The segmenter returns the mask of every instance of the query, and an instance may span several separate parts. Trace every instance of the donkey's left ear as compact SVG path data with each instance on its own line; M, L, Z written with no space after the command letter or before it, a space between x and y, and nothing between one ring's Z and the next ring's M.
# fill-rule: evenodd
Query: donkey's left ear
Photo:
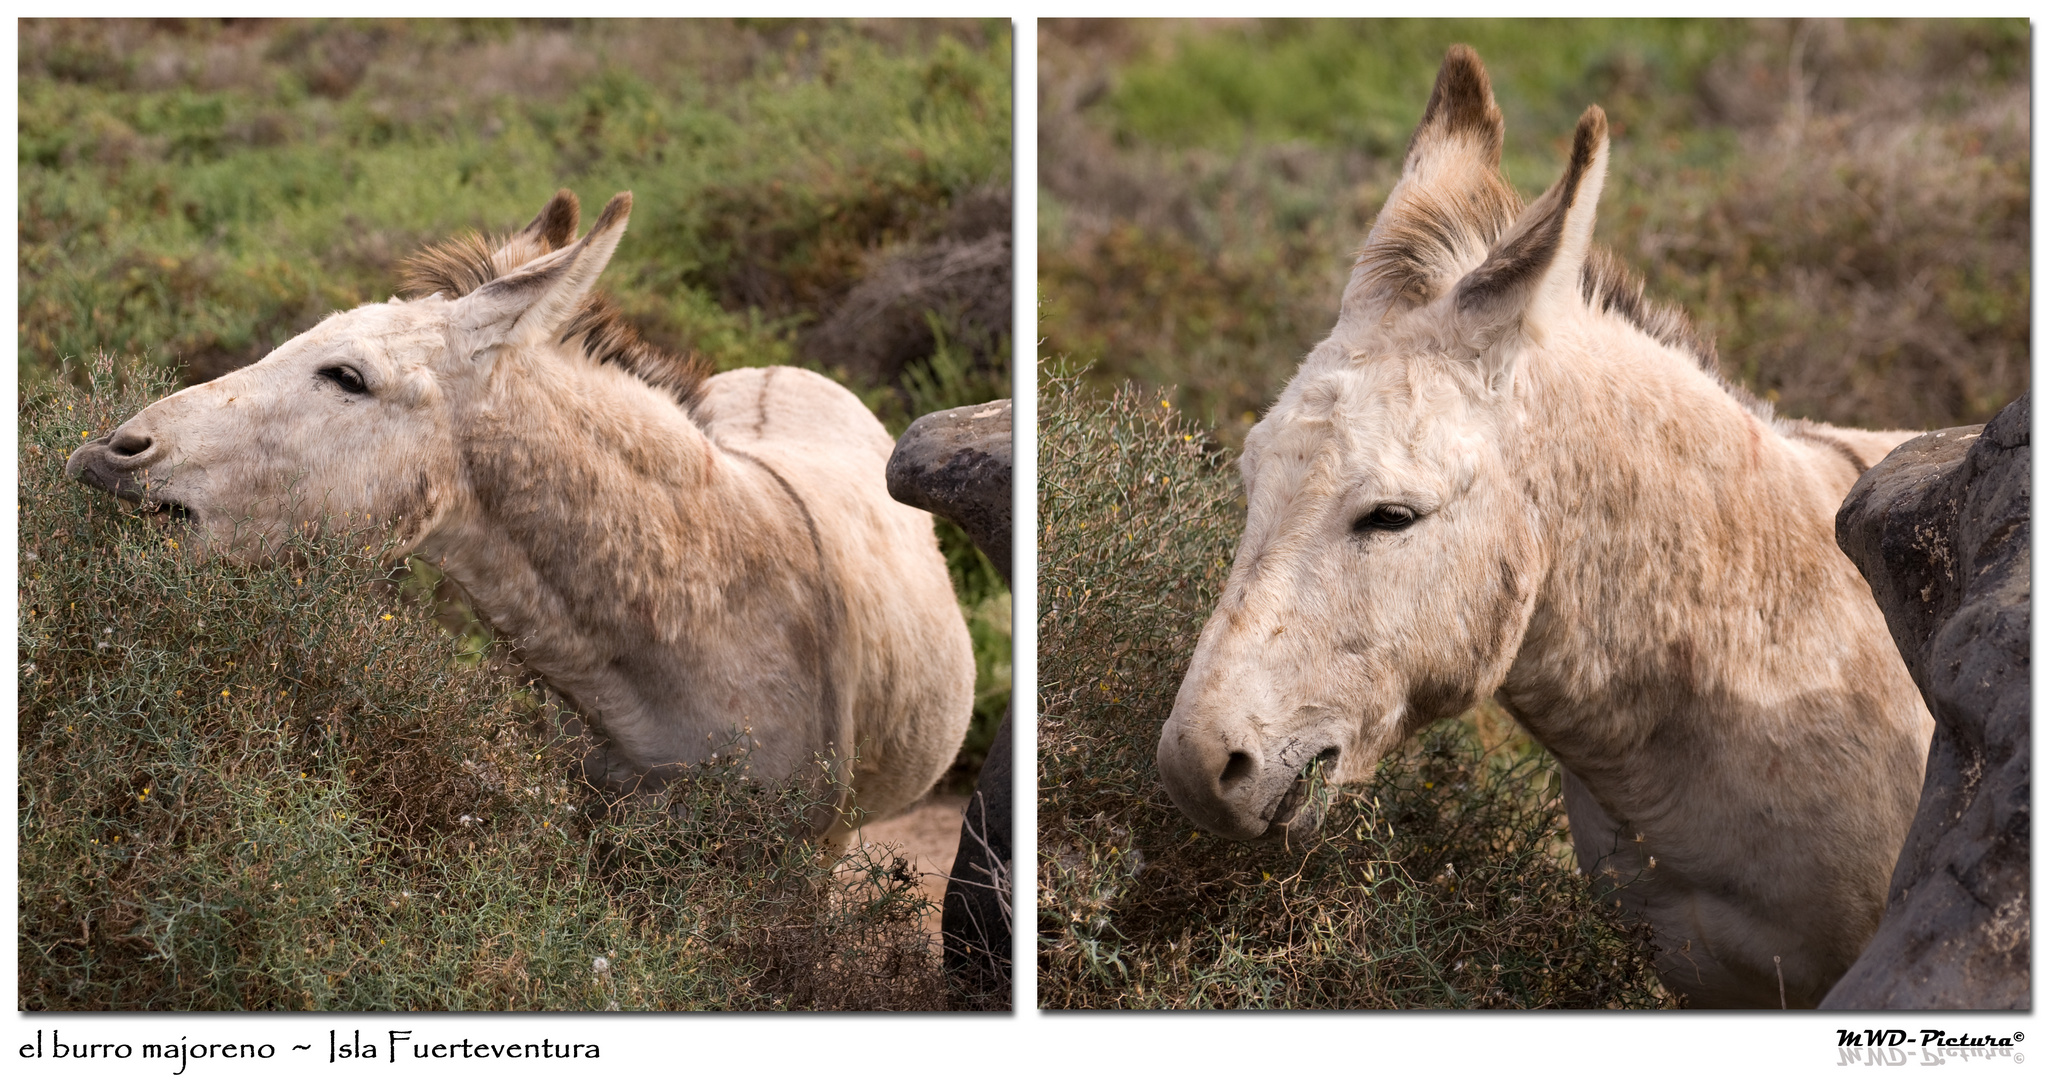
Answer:
M630 191L616 195L606 204L590 232L574 244L537 259L506 276L490 282L457 301L452 317L455 327L474 336L468 347L476 351L495 345L532 344L555 334L577 311L612 256L625 230L632 202Z
M1540 339L1547 325L1578 303L1579 280L1590 248L1597 203L1604 180L1608 149L1607 121L1600 107L1589 107L1577 123L1569 164L1561 180L1522 213L1481 264L1460 280L1453 291L1453 309L1463 337L1476 348L1492 382L1502 386L1511 378L1514 357L1523 339Z
M498 273L508 273L539 257L566 247L575 239L580 217L580 205L574 193L565 188L559 190L534 219L522 229L508 237L492 257L492 262Z

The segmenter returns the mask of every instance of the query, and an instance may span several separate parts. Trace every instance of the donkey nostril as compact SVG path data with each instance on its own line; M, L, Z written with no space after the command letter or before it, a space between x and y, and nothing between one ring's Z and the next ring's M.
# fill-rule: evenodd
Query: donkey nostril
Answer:
M146 435L124 432L118 432L109 440L108 447L114 454L131 457L146 453L153 445L153 439Z
M1221 775L1221 780L1224 785L1230 785L1247 777L1254 770L1251 756L1243 752L1232 752Z

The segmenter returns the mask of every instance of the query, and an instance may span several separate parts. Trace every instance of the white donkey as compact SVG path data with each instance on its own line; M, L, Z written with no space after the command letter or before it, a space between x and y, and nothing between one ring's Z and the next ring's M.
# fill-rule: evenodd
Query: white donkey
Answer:
M631 194L616 195L580 241L576 197L563 190L527 228L496 247L474 236L417 257L410 284L423 298L369 304L330 317L251 366L161 400L70 456L69 475L143 504L203 550L262 559L291 531L349 519L392 531L399 553L415 551L440 565L535 668L601 728L610 746L585 769L614 789L659 788L679 767L743 745L753 774L772 780L796 775L825 753L838 758L843 810L881 816L918 798L954 760L970 717L974 669L968 636L927 514L892 501L883 477L893 441L859 399L825 377L792 368L741 369L711 377L644 344L592 288L626 228ZM838 844L859 815L812 823Z
M1834 512L1857 476L1910 433L1869 433L1783 419L1716 376L1713 356L1678 312L1648 306L1638 284L1589 243L1608 154L1606 117L1596 106L1580 117L1564 178L1525 210L1499 171L1502 119L1476 54L1461 45L1448 54L1396 185L1354 268L1336 325L1245 440L1248 522L1223 596L1202 635L1158 748L1160 774L1175 803L1201 827L1240 840L1313 830L1321 814L1305 775L1315 763L1337 783L1365 781L1388 749L1423 726L1495 696L1564 766L1565 798L1576 854L1654 934L1663 981L1695 1006L1814 1006L1857 956L1881 917L1889 877L1916 806L1932 723L1865 583L1833 540Z

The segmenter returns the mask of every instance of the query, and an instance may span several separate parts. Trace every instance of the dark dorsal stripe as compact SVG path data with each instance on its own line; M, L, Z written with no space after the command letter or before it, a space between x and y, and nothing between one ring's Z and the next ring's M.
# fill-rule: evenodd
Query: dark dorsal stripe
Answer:
M1840 439L1820 429L1818 425L1806 420L1780 420L1777 427L1785 435L1828 448L1842 455L1854 468L1859 475L1868 470L1869 465L1854 448Z
M750 464L766 473L794 505L806 528L818 567L818 602L814 608L813 666L819 677L819 719L825 727L820 744L831 744L832 726L838 718L841 706L837 689L838 675L831 668L830 643L839 640L844 622L845 600L825 553L819 528L806 502L794 486L776 469L755 455L720 444L721 448L732 457ZM841 747L842 754L853 750Z
M430 247L407 259L402 267L401 291L411 300L438 293L452 300L466 295L536 258L574 242L578 210L573 196L565 192L559 195L521 232L494 240L472 231ZM702 394L709 367L695 355L678 356L645 341L607 294L594 290L564 327L560 342L575 345L593 362L616 366L675 398L687 411L694 408Z

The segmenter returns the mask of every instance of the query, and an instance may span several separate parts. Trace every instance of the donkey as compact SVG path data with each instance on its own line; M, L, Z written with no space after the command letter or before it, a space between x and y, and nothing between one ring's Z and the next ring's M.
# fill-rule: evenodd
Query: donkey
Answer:
M775 782L834 758L839 813L813 824L835 851L864 815L885 815L923 795L955 758L970 718L974 673L971 646L928 515L889 498L883 473L894 442L856 396L823 376L782 366L710 375L643 342L594 285L627 227L631 193L615 195L579 241L577 198L564 189L521 231L495 245L474 234L427 251L409 263L409 294L332 315L251 366L167 397L70 455L68 475L140 504L198 550L251 561L272 557L285 536L333 522L375 523L399 556L414 552L441 566L520 653L608 737L584 764L589 778L614 791L657 790L684 766L738 748L751 774Z
M1608 157L1607 119L1596 105L1579 118L1564 176L1526 209L1499 170L1504 123L1476 53L1455 45L1444 61L1396 185L1354 264L1337 322L1244 442L1247 524L1220 602L1204 628L1157 750L1162 782L1177 806L1202 828L1232 839L1305 835L1320 824L1315 778L1363 782L1388 750L1425 725L1494 697L1557 759L1577 861L1653 932L1661 980L1695 1007L1813 1007L1856 957L1880 920L1890 873L1914 813L1933 724L1863 580L1833 542L1833 514L1859 473L1912 433L1854 431L1783 418L1718 377L1714 353L1680 313L1646 303L1640 283L1589 242Z

